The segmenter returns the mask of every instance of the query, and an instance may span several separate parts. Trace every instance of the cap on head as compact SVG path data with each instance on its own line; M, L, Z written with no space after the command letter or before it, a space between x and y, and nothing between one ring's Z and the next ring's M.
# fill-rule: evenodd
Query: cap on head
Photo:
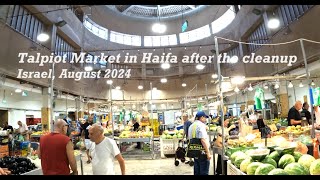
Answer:
M206 113L202 111L198 111L196 115L196 117L204 117L209 118L209 116L205 114Z

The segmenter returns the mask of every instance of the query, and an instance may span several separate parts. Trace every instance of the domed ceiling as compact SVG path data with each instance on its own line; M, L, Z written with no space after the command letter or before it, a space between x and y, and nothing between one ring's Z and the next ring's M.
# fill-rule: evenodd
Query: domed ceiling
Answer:
M138 18L146 18L150 19L157 18L160 16L162 18L173 18L181 16L183 14L188 14L194 12L195 12L199 9L206 7L208 5L105 5L110 9L111 9L116 12L126 16Z

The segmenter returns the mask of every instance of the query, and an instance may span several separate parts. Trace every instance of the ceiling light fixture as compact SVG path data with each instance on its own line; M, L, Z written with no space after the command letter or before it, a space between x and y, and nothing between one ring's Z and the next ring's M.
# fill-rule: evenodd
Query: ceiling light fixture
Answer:
M160 83L166 83L167 81L167 79L166 78L162 78L160 81L162 82Z
M196 69L201 70L203 70L205 67L205 65L201 64L197 64L196 67Z
M237 93L240 91L238 87L236 86L237 87L233 90Z
M292 88L293 86L292 82L290 81L289 80L288 88Z
M249 91L253 91L253 86L252 88L251 82L248 89Z
M271 29L275 29L279 27L280 26L280 22L278 18L270 18L268 22L268 27Z
M268 89L268 84L265 84L264 87L264 89Z
M23 91L21 89L17 89L16 88L15 93L21 93Z
M299 87L302 87L300 88L304 87L304 84L303 86L302 81L300 81Z
M92 71L93 70L92 66L87 66L83 69L85 69L85 71Z
M182 87L186 87L187 86L186 83L182 83Z
M42 33L38 35L37 38L38 41L43 42L47 41L49 39L49 35L45 33Z
M239 59L238 56L232 56L229 61L229 62L233 64L238 62Z
M236 76L231 78L231 83L234 84L242 84L245 80L245 76Z
M152 27L152 31L156 33L162 34L163 33L166 31L166 25L158 23L155 23Z
M274 85L274 89L278 89L279 87L279 83L277 83Z
M107 80L107 84L111 85L113 82L112 80Z
M120 86L116 86L116 88L114 89L120 90L122 88Z
M142 90L144 88L142 87L144 86L140 85L139 84L138 89Z
M218 77L218 75L217 74L213 74L212 77L213 79L217 79Z
M168 63L163 63L162 65L161 63L161 68L164 69L169 69L170 68L170 64Z
M311 86L315 86L314 80L312 80L311 85Z

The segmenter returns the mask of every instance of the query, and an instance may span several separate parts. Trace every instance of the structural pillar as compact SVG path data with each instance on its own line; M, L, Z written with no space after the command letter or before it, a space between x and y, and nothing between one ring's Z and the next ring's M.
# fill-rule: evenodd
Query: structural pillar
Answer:
M50 92L50 88L43 88L42 93L42 102L41 115L41 119L42 127L43 131L50 131L51 129L51 123L49 123L53 121L51 119L52 115L51 114L53 106L52 108L52 106Z

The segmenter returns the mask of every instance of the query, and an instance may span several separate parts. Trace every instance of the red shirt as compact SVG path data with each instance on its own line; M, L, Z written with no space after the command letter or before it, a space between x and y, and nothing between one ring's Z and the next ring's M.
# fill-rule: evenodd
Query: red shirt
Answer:
M70 173L69 162L68 160L66 148L67 144L70 140L70 138L65 135L58 133L51 133L49 134L41 137L40 140L41 165L42 167L43 175L69 175Z

